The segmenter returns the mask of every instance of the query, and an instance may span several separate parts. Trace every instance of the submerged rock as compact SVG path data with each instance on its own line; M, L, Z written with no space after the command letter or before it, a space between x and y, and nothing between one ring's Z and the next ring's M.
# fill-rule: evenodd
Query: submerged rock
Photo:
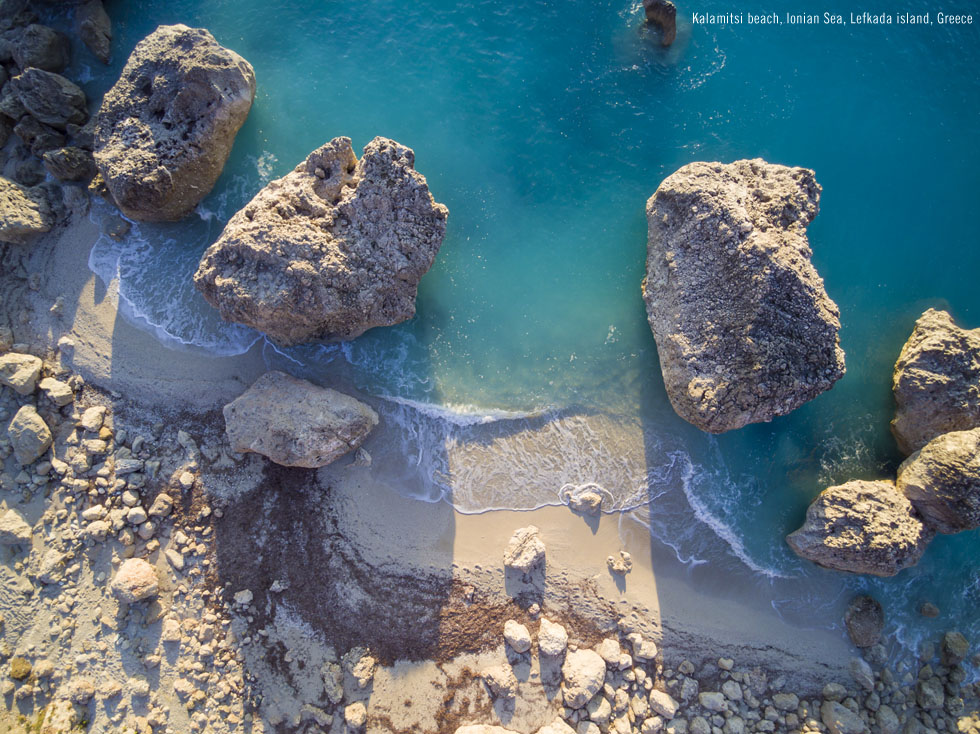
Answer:
M0 177L0 241L18 244L28 243L39 235L51 230L54 222L53 214L45 191L39 187L27 188L6 178Z
M292 345L316 339L352 339L370 328L395 324L414 317L418 282L431 266L443 240L449 210L433 200L423 176L414 169L414 151L391 140L379 137L368 143L359 162L348 138L336 138L311 153L306 160L284 177L270 183L230 220L218 240L205 252L194 278L197 287L225 320L243 323L263 332L282 345Z
M369 406L349 396L276 371L270 371L263 375L242 395L223 408L226 430L234 451L260 453L279 465L312 468L325 466L345 454L358 448L378 422L378 416Z
M901 450L906 454L911 454L939 435L949 432L967 430L980 426L980 329L968 330L958 327L947 312L928 308L918 320L894 367L893 390L897 406L896 415L892 423L892 431Z
M927 524L942 533L949 534L980 527L980 427L969 430L946 433L932 440L921 449L907 458L899 468L896 487L908 498Z
M872 597L865 595L857 597L851 601L845 613L844 622L850 638L855 646L861 648L868 648L876 644L880 639L885 620L883 610L879 602Z
M827 390L845 373L844 354L839 345L839 313L811 262L806 227L817 214L820 190L811 170L770 164L757 158L733 163L690 163L666 179L647 203L648 235L647 275L642 286L649 322L655 337L667 393L677 414L705 431L719 433L786 414Z
M856 480L824 490L808 508L804 525L787 537L788 544L799 556L830 569L879 576L892 576L904 568L917 564L934 533L921 521L908 499L897 490L893 482L885 480L875 481Z
M643 5L647 22L660 28L662 32L662 46L670 46L676 38L676 5L670 0L643 0Z
M112 199L129 218L147 221L175 221L188 214L208 194L223 169L238 130L244 122L252 104L256 86L253 67L239 55L219 45L207 30L174 25L160 27L136 45L115 85L106 94L96 119L95 159Z

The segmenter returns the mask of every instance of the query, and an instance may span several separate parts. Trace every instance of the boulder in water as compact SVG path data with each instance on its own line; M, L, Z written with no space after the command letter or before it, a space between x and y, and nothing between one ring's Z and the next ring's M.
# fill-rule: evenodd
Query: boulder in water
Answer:
M844 622L850 638L856 647L863 648L868 648L876 644L880 639L885 620L883 610L879 602L870 596L864 595L857 597L850 602L844 616Z
M219 238L205 253L194 277L196 286L226 320L243 323L265 333L281 345L292 345L317 339L351 339L374 327L396 324L414 316L417 285L432 264L444 237L448 210L433 200L423 176L415 170L413 150L380 136L368 144L358 162L348 138L336 138L311 153L306 160L281 179L271 182L229 221Z
M854 573L881 576L893 576L901 570L917 563L934 534L922 521L907 498L898 491L891 480L874 481L854 480L841 485L829 487L820 494L808 508L804 525L787 537L788 544L800 556L826 568Z
M245 121L255 95L256 83L252 66L238 54L219 45L207 30L174 25L160 27L136 45L115 85L106 93L96 119L95 159L112 199L129 218L147 221L174 221L186 216L209 193L226 163L238 130Z
M956 325L948 312L929 308L919 318L894 367L893 390L897 406L896 415L892 423L892 431L901 450L907 455L913 453L941 434L980 427L980 329L966 330Z
M820 191L812 170L774 165L759 159L731 163L690 163L666 179L647 203L648 253L643 292L649 320L656 342L667 393L677 414L705 431L719 433L784 415L827 390L845 373L844 354L839 345L840 315L811 262L806 227L817 214Z
M358 448L378 422L378 416L369 406L349 396L331 389L320 387L278 371L270 371L263 375L242 395L223 408L227 434L235 451L260 453L279 465L312 468L325 466L345 454Z
M662 32L662 46L670 46L676 38L676 5L670 0L643 0L643 5L647 22L660 28Z

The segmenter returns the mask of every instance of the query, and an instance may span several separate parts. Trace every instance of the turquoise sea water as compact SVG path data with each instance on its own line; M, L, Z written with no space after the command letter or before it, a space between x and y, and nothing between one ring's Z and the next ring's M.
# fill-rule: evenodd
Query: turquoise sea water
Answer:
M330 137L348 135L358 149L379 134L410 145L435 197L451 210L447 237L435 265L420 286L416 320L372 331L350 344L265 351L271 364L314 379L343 369L365 392L398 400L381 407L386 420L401 423L406 442L399 455L376 455L376 465L404 472L406 490L428 500L447 499L464 511L537 507L591 482L603 487L618 510L649 526L656 545L671 550L698 583L745 578L787 615L812 624L858 589L880 596L902 640L912 641L928 629L914 609L927 598L945 611L936 627L954 622L980 635L977 532L935 539L921 565L889 580L852 579L818 570L795 559L781 539L800 524L808 502L828 483L893 474L900 458L889 433L891 368L918 315L928 306L948 307L963 326L980 327L980 238L975 218L980 190L980 26L692 26L690 12L729 12L724 2L682 2L677 42L666 51L643 25L640 2L600 0L568 2L274 2L107 2L116 30L114 63L106 70L80 51L76 64L93 99L113 84L131 46L162 22L202 26L254 64L259 94L222 177L195 217L174 225L139 225L122 244L103 239L92 253L92 267L104 278L118 277L129 314L169 342L231 354L246 349L259 335L221 322L189 283L198 259L229 217L269 179L282 175ZM675 417L666 398L640 294L646 246L645 202L663 178L690 161L750 158L813 168L824 190L820 213L810 229L813 259L842 315L847 374L834 389L783 419L710 438ZM922 3L914 12L970 11L968 2ZM766 12L768 6L749 0L743 12Z

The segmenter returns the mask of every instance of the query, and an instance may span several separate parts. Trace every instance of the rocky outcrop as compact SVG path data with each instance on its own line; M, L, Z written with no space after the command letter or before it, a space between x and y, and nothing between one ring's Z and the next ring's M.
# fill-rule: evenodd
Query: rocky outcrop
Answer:
M829 487L820 494L807 510L804 526L787 537L788 544L798 555L821 566L835 570L879 576L893 576L904 568L917 564L934 533L921 521L908 499L897 490L893 482L854 480L842 485Z
M33 462L45 453L52 444L53 436L48 426L32 405L24 405L17 412L11 420L8 426L8 435L15 457L20 464L27 465Z
M236 135L250 110L256 87L253 69L241 56L219 45L207 30L175 25L160 27L136 45L115 85L106 93L96 119L95 158L109 194L122 211L133 219L149 221L177 220L188 214L212 188L225 164Z
M676 37L676 5L670 0L643 0L643 5L647 22L660 28L662 32L662 45L666 47L672 44Z
M159 590L159 581L156 571L153 566L143 559L129 558L122 563L116 573L110 585L111 590L118 600L125 603L133 603L156 596Z
M0 176L0 241L18 244L28 243L41 234L50 231L55 221L45 190L37 187L28 188Z
M926 523L939 532L949 534L980 527L980 427L966 431L954 431L935 438L903 462L898 471L897 487L911 502Z
M947 312L928 308L918 320L895 365L893 379L893 390L897 406L896 415L892 423L892 431L901 450L906 454L911 454L939 435L953 431L967 430L980 426L980 329L968 330L958 327Z
M112 34L111 21L104 8L102 0L87 0L76 7L74 20L78 35L88 49L101 61L105 64L109 64Z
M839 313L811 262L806 227L817 214L820 190L811 170L774 165L755 159L730 163L690 163L666 179L647 203L648 257L643 292L669 399L679 415L703 430L718 433L786 414L828 389L844 374L844 354L839 345Z
M399 323L413 317L418 283L431 266L443 240L449 210L433 200L423 176L415 170L413 150L380 136L369 143L358 162L348 138L335 138L317 150L285 177L270 183L230 220L218 240L204 253L194 283L225 320L243 323L267 334L281 345L292 345L316 339L351 339L371 328Z
M378 422L378 416L369 406L349 396L331 389L321 387L278 371L272 371L263 375L241 396L224 407L226 430L233 449L238 452L260 453L279 465L312 468L325 466L345 454L358 448Z

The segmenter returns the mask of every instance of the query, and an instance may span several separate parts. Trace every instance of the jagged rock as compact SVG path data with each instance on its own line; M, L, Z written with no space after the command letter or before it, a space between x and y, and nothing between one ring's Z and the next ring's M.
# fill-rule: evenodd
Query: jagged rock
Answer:
M159 590L159 581L154 567L144 560L136 558L129 558L122 563L111 583L110 588L114 595L121 601L127 603L133 603L156 596Z
M822 722L832 734L865 734L868 729L859 715L853 712L842 704L834 701L825 701L820 708Z
M207 30L174 25L159 27L136 46L115 85L106 93L96 119L95 160L113 201L132 219L151 221L175 221L188 214L211 189L224 167L235 137L250 109L255 93L254 70L241 56L219 45Z
M0 177L0 241L18 244L28 243L39 235L49 231L53 227L54 217L44 189L37 188L27 188L6 178Z
M40 122L62 130L66 129L68 124L82 125L88 120L87 103L86 97L82 89L61 75L36 68L27 68L20 74L12 78L9 84L26 111Z
M908 499L897 490L893 482L855 480L845 484L826 488L807 509L805 525L787 537L787 542L798 555L829 569L880 576L891 576L917 563L934 533L920 520Z
M676 5L670 0L643 0L643 5L647 22L655 25L662 30L662 45L666 47L672 44L676 37Z
M510 665L504 664L486 669L480 674L488 688L493 698L512 699L516 697L518 688L518 682Z
M850 638L855 646L859 648L869 648L879 641L885 621L883 609L878 601L869 596L863 595L855 598L851 601L845 613L844 622Z
M378 422L378 416L369 406L349 396L276 371L270 371L262 376L241 396L224 407L226 430L234 452L258 452L280 465L313 468L325 466L348 452L357 449Z
M70 43L68 37L46 26L32 23L25 28L12 32L10 44L12 57L19 69L34 67L45 71L59 72L66 68L70 61Z
M600 515L603 501L603 496L600 492L591 489L569 496L569 507L576 512L593 517Z
M14 132L30 150L32 156L41 157L45 152L65 146L66 141L65 136L55 129L40 122L30 115L26 115L14 126ZM28 185L35 185L33 181L21 181ZM43 168L40 174L43 178Z
M74 398L74 393L68 383L49 377L39 381L38 386L43 393L57 406L62 407L73 402Z
M26 522L21 514L13 509L9 509L0 516L0 545L25 545L30 544L32 535L32 526Z
M532 525L516 530L510 540L504 554L504 562L505 568L514 570L526 574L544 565L546 549L544 543L540 538L538 528Z
M926 523L939 532L949 534L980 527L980 427L969 430L955 431L938 436L907 458L899 468L896 486L911 502Z
M617 556L607 556L607 566L612 574L623 575L631 572L633 565L631 554L625 551L620 550Z
M17 460L20 464L25 465L32 463L46 452L52 443L52 435L50 429L32 405L24 405L17 412L9 423L7 432Z
M0 384L9 387L21 395L30 395L34 390L43 365L42 360L32 355L17 353L8 353L0 356Z
M112 33L111 21L104 8L102 0L87 0L75 8L75 24L78 36L89 50L101 61L105 64L109 64Z
M560 624L552 622L542 617L539 628L538 637L538 648L541 655L553 657L558 657L564 655L567 648L568 640L568 635L566 629Z
M51 702L44 710L38 734L63 734L80 730L79 725L82 721L81 711L69 700L58 698Z
M869 663L863 659L859 658L853 658L849 664L849 669L853 678L860 686L869 691L873 691L875 687L875 680L873 671Z
M448 210L433 200L423 176L414 169L414 151L393 141L377 137L366 146L359 162L348 138L336 138L316 150L288 175L269 184L230 220L216 242L204 254L194 280L204 296L226 320L240 322L263 332L282 345L291 345L318 339L352 339L370 328L395 324L414 317L417 285L432 264L444 237Z
M655 689L650 692L649 700L650 708L665 719L669 721L675 717L679 707L679 703L667 693L657 689Z
M910 454L924 446L935 437L949 432L967 430L980 426L980 329L968 330L958 327L946 311L928 309L919 318L895 365L893 379L893 390L897 407L891 427L900 449L906 454Z
M941 645L942 665L950 667L961 664L969 652L969 642L963 634L954 630L944 634Z
M48 172L56 178L62 181L84 182L90 180L96 173L95 163L91 152L77 147L66 147L48 151L43 154L43 163Z
M562 687L563 699L566 706L573 709L579 709L586 705L603 685L606 669L606 662L594 650L577 650L567 654L562 667L563 680Z
M844 354L839 345L839 313L811 262L806 227L817 214L820 189L811 170L774 165L757 158L728 164L692 162L667 178L647 203L648 237L647 275L642 286L649 322L654 334L668 397L679 415L703 430L718 433L784 415L827 390L844 374Z
M515 620L508 620L504 626L504 638L507 644L517 653L524 653L531 649L531 638L527 627L519 623Z

